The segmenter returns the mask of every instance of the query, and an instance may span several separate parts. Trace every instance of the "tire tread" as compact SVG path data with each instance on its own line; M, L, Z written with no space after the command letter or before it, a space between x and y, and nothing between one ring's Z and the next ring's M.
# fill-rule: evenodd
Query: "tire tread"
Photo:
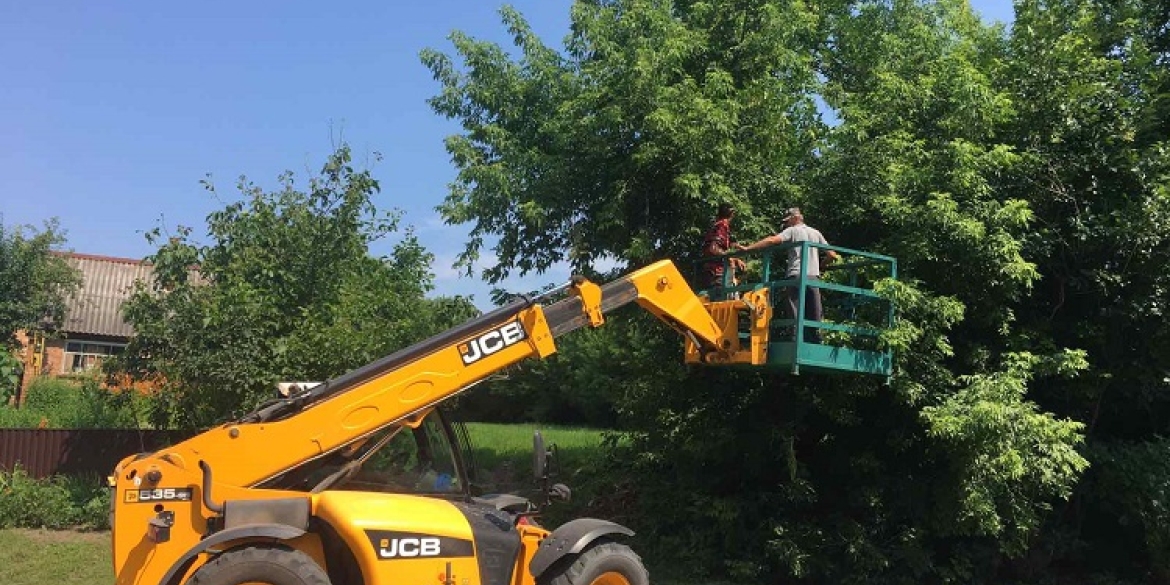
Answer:
M230 577L225 583L224 578L235 568L250 563L265 564L288 572L294 580L287 585L331 585L324 571L311 557L301 551L278 545L251 545L221 553L198 569L188 581L188 585L232 585Z
M641 580L636 576L631 577L631 585L648 585L649 581L648 576L641 559L630 547L605 539L601 539L576 556L568 559L561 559L568 565L556 564L548 572L556 572L559 566L566 567L551 579L542 579L539 585L584 585L582 578L589 567L605 558L610 556L621 557L633 562L640 571Z

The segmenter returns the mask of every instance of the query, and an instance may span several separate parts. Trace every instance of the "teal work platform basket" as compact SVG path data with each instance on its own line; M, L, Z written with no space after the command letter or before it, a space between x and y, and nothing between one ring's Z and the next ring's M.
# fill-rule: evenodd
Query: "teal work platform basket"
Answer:
M808 242L791 242L749 252L739 252L698 261L695 265L700 272L712 263L721 263L724 267L721 284L697 290L711 301L723 301L740 297L749 292L767 289L773 312L768 339L767 365L790 370L793 374L812 373L858 373L890 377L893 370L893 354L881 344L881 333L893 326L895 317L894 304L875 293L874 287L882 279L897 279L897 263L895 258L870 252ZM787 274L789 250L799 255L803 267L811 254L821 254L821 278L810 277L802 271L792 275ZM739 257L749 265L736 282L728 266L732 257ZM815 321L809 314L816 293L821 294L823 318ZM841 256L837 262L825 263L828 250Z

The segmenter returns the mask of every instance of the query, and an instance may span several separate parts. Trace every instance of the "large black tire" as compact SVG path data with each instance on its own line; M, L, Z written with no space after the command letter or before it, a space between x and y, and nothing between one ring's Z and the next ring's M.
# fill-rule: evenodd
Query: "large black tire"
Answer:
M639 556L627 546L605 539L599 539L575 557L563 559L552 566L539 579L540 585L649 585L649 576Z
M189 585L234 585L263 583L269 585L331 585L324 570L310 557L301 551L270 545L255 545L224 552L197 570L188 582Z

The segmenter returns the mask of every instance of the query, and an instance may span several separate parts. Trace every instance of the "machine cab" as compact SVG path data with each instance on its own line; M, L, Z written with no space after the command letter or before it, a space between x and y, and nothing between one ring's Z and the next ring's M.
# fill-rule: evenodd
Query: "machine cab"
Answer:
M451 423L439 409L429 409L383 428L367 436L356 439L332 452L305 463L263 483L260 487L317 493L328 490L364 491L449 498L466 498L472 494L470 468L464 460L470 446L461 425Z

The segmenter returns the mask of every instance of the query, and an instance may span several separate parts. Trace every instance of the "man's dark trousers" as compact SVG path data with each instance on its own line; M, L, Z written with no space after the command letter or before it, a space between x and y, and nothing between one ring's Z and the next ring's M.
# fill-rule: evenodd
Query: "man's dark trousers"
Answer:
M805 320L821 322L823 315L820 288L811 286L805 286ZM787 287L788 315L795 320L798 313L799 287ZM821 343L820 329L805 327L804 341L817 344ZM806 276L806 280L820 280L816 276Z

